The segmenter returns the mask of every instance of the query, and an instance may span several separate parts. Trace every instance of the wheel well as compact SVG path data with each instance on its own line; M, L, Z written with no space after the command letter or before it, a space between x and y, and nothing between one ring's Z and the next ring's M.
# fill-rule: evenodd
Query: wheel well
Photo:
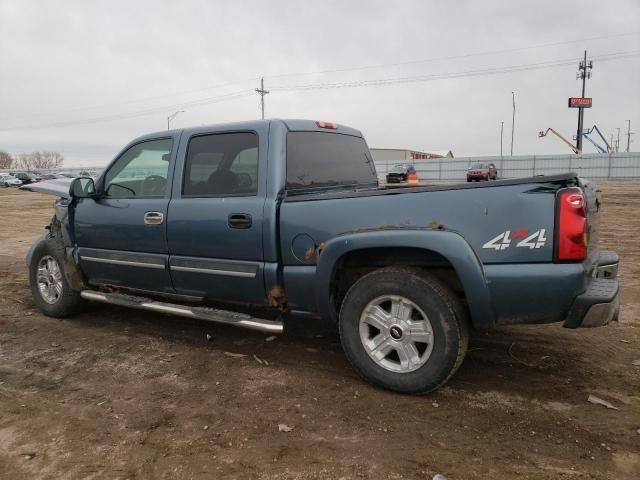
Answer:
M389 248L384 247L363 249L347 253L337 261L333 272L330 286L333 311L333 318L337 319L340 306L348 290L359 278L372 271L389 266L406 266L415 267L432 273L460 298L462 304L466 307L465 293L459 277L453 266L445 257L438 253L430 250L418 248L399 248L395 247Z

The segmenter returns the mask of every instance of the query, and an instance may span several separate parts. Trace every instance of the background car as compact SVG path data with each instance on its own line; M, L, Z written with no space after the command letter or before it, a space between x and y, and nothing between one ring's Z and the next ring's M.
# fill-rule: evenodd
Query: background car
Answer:
M476 163L469 168L467 172L467 182L478 181L482 181L497 180L497 169L493 163Z
M387 173L386 178L387 183L399 183L408 181L408 175L416 173L415 166L411 165L398 164L391 168L391 170Z
M42 180L53 180L59 178L56 174L52 173L47 173L42 175Z
M23 184L29 184L37 182L36 176L33 174L29 172L10 172L10 174L22 181Z
M57 173L48 173L43 175L43 180L53 180L65 178L69 178L68 177L61 175L63 174Z
M23 182L19 179L9 174L0 174L0 187L20 186Z

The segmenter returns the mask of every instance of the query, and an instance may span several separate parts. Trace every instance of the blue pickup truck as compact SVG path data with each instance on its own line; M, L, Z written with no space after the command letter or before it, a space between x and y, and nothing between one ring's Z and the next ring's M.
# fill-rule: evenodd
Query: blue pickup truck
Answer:
M562 322L569 328L603 326L618 316L617 254L597 249L599 202L595 188L572 173L491 182L392 189L381 187L365 140L360 132L342 125L305 120L263 120L160 132L135 139L118 154L100 177L37 183L21 188L58 195L55 214L43 237L30 249L27 259L34 302L44 314L54 317L69 316L88 300L225 323L272 333L282 332L283 320L301 322L314 316L337 324L345 354L357 372L374 385L400 392L429 392L444 384L458 369L466 353L470 328L487 330L499 325Z

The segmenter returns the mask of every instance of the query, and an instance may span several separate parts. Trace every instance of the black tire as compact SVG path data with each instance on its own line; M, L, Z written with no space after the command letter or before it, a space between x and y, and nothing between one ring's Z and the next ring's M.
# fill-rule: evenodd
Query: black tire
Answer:
M465 313L457 297L433 275L415 268L388 267L367 274L354 283L344 298L339 315L339 327L341 342L346 355L352 366L365 380L379 387L401 393L428 393L440 387L450 379L462 363L468 347L469 329ZM425 363L416 370L408 372L393 372L375 362L366 351L360 336L360 318L366 306L375 299L387 295L396 295L404 297L419 307L427 316L433 330L433 347Z
M52 317L61 318L68 317L76 313L82 304L82 300L79 293L71 288L64 274L65 265L64 258L64 247L61 241L56 237L52 237L45 241L40 242L34 250L29 267L29 272L30 286L34 302L40 311L46 315ZM62 290L57 299L52 303L46 301L38 286L38 267L42 259L48 256L52 257L57 263L60 269L61 276Z

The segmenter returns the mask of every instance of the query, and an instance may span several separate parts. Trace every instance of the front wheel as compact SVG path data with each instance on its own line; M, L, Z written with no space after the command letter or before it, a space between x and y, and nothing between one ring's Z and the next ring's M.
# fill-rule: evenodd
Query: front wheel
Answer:
M71 288L64 275L64 247L57 238L53 237L40 243L34 250L29 267L30 283L33 298L36 305L45 315L58 318L67 317L75 313L82 302L79 293Z
M339 328L343 349L354 369L369 382L380 387L401 393L427 393L440 387L456 372L466 353L469 335L467 321L462 308L456 296L433 276L417 269L390 267L371 272L358 280L346 294L340 311Z

